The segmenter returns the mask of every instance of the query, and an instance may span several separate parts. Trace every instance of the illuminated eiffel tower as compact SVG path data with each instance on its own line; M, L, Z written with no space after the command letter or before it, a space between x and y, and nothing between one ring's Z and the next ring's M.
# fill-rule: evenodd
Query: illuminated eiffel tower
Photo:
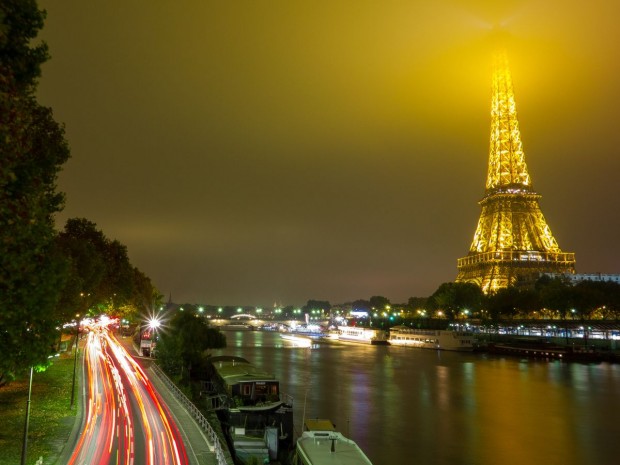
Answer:
M482 210L468 256L458 259L458 274L455 282L472 282L480 286L484 293L488 293L515 283L519 277L531 276L537 273L575 273L575 253L562 253L547 224L539 206L540 195L533 190L525 161L518 123L511 77L505 52L497 55L493 78L492 115L489 161L485 194L480 203Z

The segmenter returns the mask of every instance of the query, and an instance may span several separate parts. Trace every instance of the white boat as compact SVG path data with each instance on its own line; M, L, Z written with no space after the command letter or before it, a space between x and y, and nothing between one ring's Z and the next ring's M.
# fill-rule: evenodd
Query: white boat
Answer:
M389 329L389 342L391 345L415 347L419 348L445 350L470 351L474 350L475 337L473 333L464 331L440 330L417 329L402 325L393 327Z
M378 345L383 344L388 344L387 333L382 330L358 327L350 326L338 326L337 330L330 331L328 334L328 338L334 340L345 342L349 342Z
M293 461L294 465L372 465L372 463L356 443L352 440L347 438L339 432L336 431L330 420L306 420L305 425L306 430L302 433L301 437L297 440L295 457Z
M279 333L282 339L289 342L293 345L297 347L312 347L313 340L308 336L295 334L285 333Z

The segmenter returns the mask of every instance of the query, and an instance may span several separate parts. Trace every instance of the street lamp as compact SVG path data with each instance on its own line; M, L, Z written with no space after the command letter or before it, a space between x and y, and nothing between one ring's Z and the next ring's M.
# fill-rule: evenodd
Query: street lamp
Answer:
M151 330L155 330L161 326L161 322L159 319L155 318L151 318L148 322L148 326Z
M74 404L75 392L76 370L77 365L78 349L78 345L81 321L80 314L76 314L77 321L76 324L75 347L74 358L74 363L72 381L71 399L70 404L71 409Z
M150 339L149 348L149 356L152 356L156 330L161 326L161 321L155 317L151 317L147 322L146 326L149 330L149 341ZM141 329L140 338L140 350L142 355L144 355L142 346L143 334Z
M30 371L29 386L27 402L26 415L23 437L22 451L21 458L21 465L25 465L26 461L27 449L27 441L29 425L29 421L31 401L32 386L33 374L33 366L31 366Z

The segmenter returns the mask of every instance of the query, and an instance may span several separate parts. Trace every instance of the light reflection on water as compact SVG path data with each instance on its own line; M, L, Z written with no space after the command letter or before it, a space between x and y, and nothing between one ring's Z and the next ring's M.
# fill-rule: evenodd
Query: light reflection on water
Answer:
M361 446L375 465L403 464L476 465L558 464L571 465L616 463L620 452L620 365L600 364L569 364L561 362L528 361L515 358L498 358L477 354L442 352L401 347L319 344L310 349L290 347L277 333L250 331L225 331L229 347L213 353L241 356L280 379L282 392L293 395L296 429L300 431L303 418L330 418L338 429Z

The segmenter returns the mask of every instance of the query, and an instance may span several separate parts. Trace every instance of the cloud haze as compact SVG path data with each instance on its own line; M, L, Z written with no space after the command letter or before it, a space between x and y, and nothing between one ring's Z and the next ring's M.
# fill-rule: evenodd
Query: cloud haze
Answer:
M326 299L334 303L381 294L399 303L411 296L429 296L440 283L455 279L457 259L467 253L481 208L476 204L484 192L490 121L490 55L501 34L508 49L527 164L544 213L562 250L576 253L578 272L620 272L617 174L620 170L617 138L619 91L618 1L440 1L436 2L335 0L328 2L268 1L49 1L39 3L49 14L41 37L48 42L52 58L43 68L39 97L65 125L73 155L60 178L60 188L67 193L66 210L57 218L60 228L67 217L85 217L96 223L106 235L127 245L132 262L152 278L159 290L176 301L221 304L301 304L310 299Z

